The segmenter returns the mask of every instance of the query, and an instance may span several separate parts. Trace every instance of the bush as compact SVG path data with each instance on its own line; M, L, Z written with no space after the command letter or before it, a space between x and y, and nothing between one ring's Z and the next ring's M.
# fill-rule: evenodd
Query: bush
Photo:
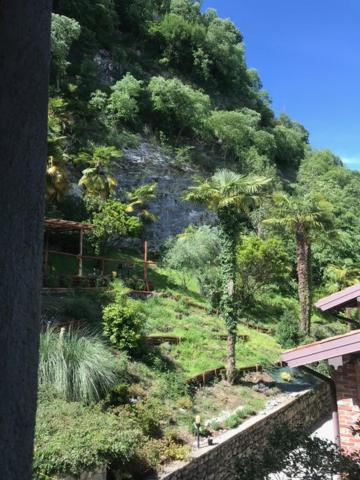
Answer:
M144 318L141 312L139 303L133 300L128 297L128 291L119 280L112 285L110 293L114 298L113 302L104 307L103 312L103 316L104 334L109 338L110 342L121 350L132 352L137 348L144 329Z
M199 132L210 108L210 101L209 97L200 91L182 83L179 79L175 78L167 80L163 77L159 76L152 78L148 86L153 110L157 114L161 129L167 134L180 136L183 133L193 134Z
M291 348L299 345L303 339L298 320L293 312L284 312L277 326L276 333L276 337L281 346L285 348Z
M106 396L105 400L107 405L108 406L115 407L127 404L128 403L130 398L129 389L129 385L125 384L119 384L115 386L114 386Z
M124 417L118 417L108 412L103 414L98 406L87 407L79 403L68 403L60 399L54 398L50 401L40 400L37 415L34 460L34 476L36 480L44 480L45 476L62 475L70 475L77 476L86 471L92 471L105 464L116 462L123 464L133 457L138 444L143 440L140 431L132 420Z
M66 400L75 401L82 401L88 403L97 401L105 395L118 381L120 370L115 358L108 349L103 341L99 336L86 331L75 330L66 332L62 335L50 329L40 335L39 385L53 386L57 393Z

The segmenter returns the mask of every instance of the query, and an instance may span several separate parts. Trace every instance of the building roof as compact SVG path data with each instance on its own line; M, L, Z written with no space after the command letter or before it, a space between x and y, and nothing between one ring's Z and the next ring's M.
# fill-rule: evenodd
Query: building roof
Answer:
M360 352L360 330L353 330L351 332L326 339L285 351L282 355L282 361L286 362L291 367L295 367L309 364L315 362L345 355L357 352Z
M324 312L328 312L332 310L340 310L344 308L357 306L357 298L360 297L360 283L344 289L338 292L326 297L321 299L315 303L315 307Z
M44 226L46 230L57 231L63 231L86 230L90 230L94 228L94 225L86 223L77 222L68 220L58 219L44 219Z

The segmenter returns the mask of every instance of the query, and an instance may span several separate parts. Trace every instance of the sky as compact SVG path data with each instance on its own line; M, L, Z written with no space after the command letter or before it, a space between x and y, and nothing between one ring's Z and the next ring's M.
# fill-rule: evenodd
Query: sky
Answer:
M256 68L263 83L264 89L269 92L274 110L277 114L284 112L304 125L310 131L310 142L314 149L329 149L342 158L349 168L360 170L360 0L203 0L203 9L210 7L215 8L221 17L230 18L238 26L244 37L247 63L250 68Z

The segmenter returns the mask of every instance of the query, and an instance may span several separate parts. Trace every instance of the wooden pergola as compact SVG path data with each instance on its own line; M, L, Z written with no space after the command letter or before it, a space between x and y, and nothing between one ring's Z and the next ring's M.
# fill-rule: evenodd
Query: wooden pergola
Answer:
M79 232L79 255L67 254L78 258L78 276L82 278L83 272L83 242L84 232L92 230L95 226L91 224L73 221L60 219L44 219L44 233L45 237L44 242L45 246L44 257L44 270L47 274L49 253L60 253L56 252L49 251L49 232Z
M95 256L83 255L83 245L84 233L93 229L95 225L87 223L73 221L60 219L44 219L44 273L46 274L48 270L49 258L49 254L61 255L68 257L76 258L78 262L78 277L83 277L83 260L95 260L101 262L101 275L104 275L105 271L105 262L119 262L119 258L112 258L100 256ZM49 249L49 233L54 233L69 232L79 232L79 253L77 254L57 251ZM144 279L146 287L146 292L149 292L151 288L148 278L148 266L155 263L148 259L148 242L144 241L144 257L143 261L144 269ZM127 263L128 268L133 267L133 264Z

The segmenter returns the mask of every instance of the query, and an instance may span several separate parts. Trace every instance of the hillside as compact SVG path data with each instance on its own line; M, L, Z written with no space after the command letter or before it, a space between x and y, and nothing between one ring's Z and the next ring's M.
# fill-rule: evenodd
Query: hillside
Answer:
M360 280L360 173L349 170L333 152L312 150L306 128L284 114L276 117L256 71L246 65L244 40L240 31L229 19L221 19L212 8L204 12L194 0L55 0L51 31L52 39L46 204L46 216L89 223L80 251L78 232L47 232L40 354L40 383L34 471L36 480L58 475L75 475L107 465L110 474L122 479L140 479L171 461L185 459L194 440L194 416L201 415L201 432L204 437L235 427L279 396L280 370L272 378L272 366L278 362L281 350L348 330L347 322L323 317L311 307L316 299ZM284 383L296 384L299 373L286 370ZM314 368L327 370L321 363Z

